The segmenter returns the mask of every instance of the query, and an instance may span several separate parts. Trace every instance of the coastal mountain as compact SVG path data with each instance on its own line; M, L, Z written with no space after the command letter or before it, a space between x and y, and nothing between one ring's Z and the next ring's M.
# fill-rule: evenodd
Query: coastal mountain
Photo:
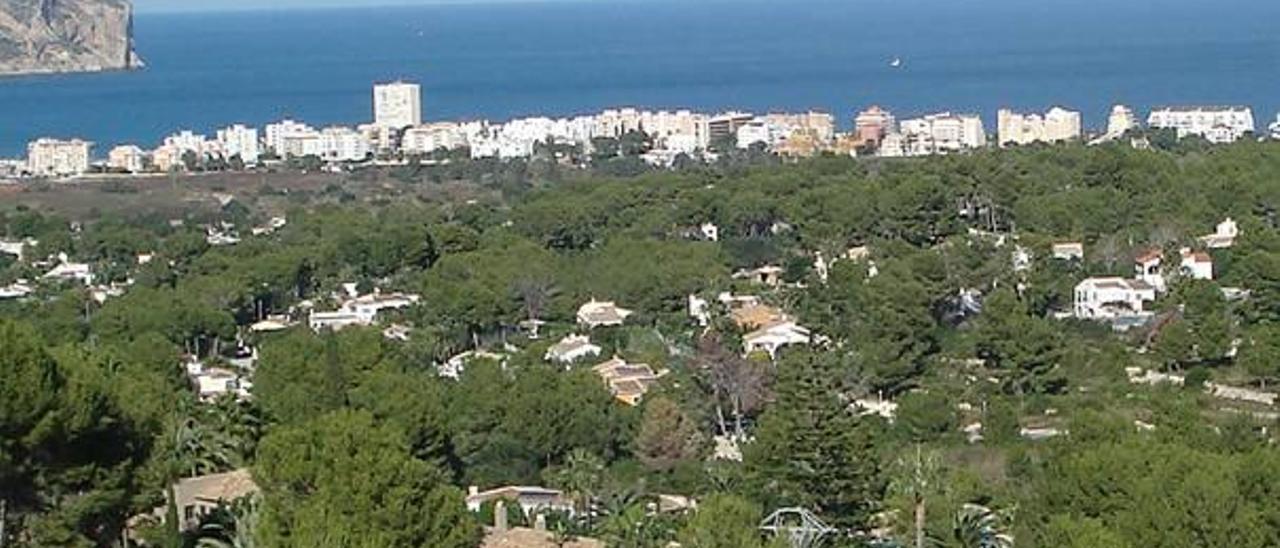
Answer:
M132 49L132 7L128 0L0 0L0 75L116 70L134 68L142 65Z

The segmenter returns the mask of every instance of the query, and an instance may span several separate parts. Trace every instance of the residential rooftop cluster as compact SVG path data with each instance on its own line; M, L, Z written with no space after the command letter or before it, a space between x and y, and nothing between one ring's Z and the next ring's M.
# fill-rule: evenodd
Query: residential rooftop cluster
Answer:
M825 112L755 114L735 111L712 114L683 110L610 109L594 114L562 118L530 117L495 123L486 120L424 122L419 84L395 81L373 86L373 121L353 127L335 126L319 128L288 118L258 128L233 123L210 136L183 129L165 137L151 150L136 144L122 144L109 149L103 158L94 157L94 143L84 139L41 138L29 143L25 160L0 162L0 177L70 178L90 173L141 174L202 169L241 170L283 160L311 158L332 169L369 163L394 164L447 151L465 150L471 158L529 158L545 147L573 146L590 156L604 140L642 134L649 144L641 157L650 164L670 167L680 156L711 161L724 149L760 147L783 156L802 157L825 153L897 157L944 154L985 147L1084 140L1095 144L1117 140L1143 124L1131 108L1117 104L1109 114L1105 130L1089 134L1084 127L1081 113L1055 106L1043 114L998 110L996 133L990 134L978 114L941 112L900 120L890 111L874 105L854 115L850 131L838 131L836 116ZM1197 136L1216 144L1233 142L1258 132L1252 111L1248 106L1182 106L1157 108L1145 119L1148 128L1174 130L1179 138ZM1280 118L1265 133L1280 140Z

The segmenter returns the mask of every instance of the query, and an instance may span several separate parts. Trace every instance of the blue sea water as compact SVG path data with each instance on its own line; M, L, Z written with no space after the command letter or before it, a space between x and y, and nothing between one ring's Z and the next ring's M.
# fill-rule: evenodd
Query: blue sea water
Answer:
M1248 104L1264 126L1280 107L1280 1L1264 0L585 0L576 2L537 2L323 10L140 14L135 19L136 43L149 68L135 72L0 79L0 156L20 156L27 141L40 136L83 137L99 142L98 152L123 141L153 146L167 133L180 129L211 130L234 121L260 125L288 115L316 124L358 124L371 118L370 84L401 77L422 82L425 114L428 119L502 119L531 114L566 115L625 105L667 108L773 110L825 109L846 124L856 110L876 102L902 116L944 109L981 113L993 129L996 108L1043 109L1056 103L1084 111L1086 126L1103 126L1109 105L1121 101L1142 111L1160 104ZM900 70L887 66L894 56L904 59Z

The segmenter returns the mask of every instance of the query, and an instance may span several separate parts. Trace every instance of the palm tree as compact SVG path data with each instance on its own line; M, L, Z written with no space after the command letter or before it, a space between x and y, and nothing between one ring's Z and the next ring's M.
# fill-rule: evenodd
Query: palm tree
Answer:
M890 485L890 490L896 493L907 497L911 500L914 510L914 548L925 548L926 498L940 488L941 463L939 455L934 451L925 452L918 443L914 454L901 457L895 463L896 472L895 478Z
M221 507L210 515L200 527L197 535L196 548L254 548L256 544L255 536L259 515L259 496L253 495L233 502L230 507Z
M643 503L635 502L620 511L609 516L601 527L603 535L610 546L621 548L646 548L664 546L674 531L660 517L649 512Z
M1014 543L1012 536L1004 532L1012 520L1011 511L996 511L984 506L975 504L965 504L961 511L956 514L949 537L934 539L934 545L943 548L1012 548Z
M589 451L580 448L572 451L567 457L564 463L554 475L554 484L565 490L574 502L574 508L580 518L585 518L590 525L592 509L592 501L600 484L605 465L602 459Z

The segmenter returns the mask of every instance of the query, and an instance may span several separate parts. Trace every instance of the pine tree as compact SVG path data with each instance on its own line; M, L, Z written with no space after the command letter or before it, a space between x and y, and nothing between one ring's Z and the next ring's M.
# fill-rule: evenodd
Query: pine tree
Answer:
M747 466L761 497L772 506L801 506L809 509L830 523L851 527L862 526L882 497L885 487L874 441L879 427L875 419L860 417L853 413L842 393L837 366L840 359L829 354L794 353L781 364L776 401L762 417L755 442L747 448Z

